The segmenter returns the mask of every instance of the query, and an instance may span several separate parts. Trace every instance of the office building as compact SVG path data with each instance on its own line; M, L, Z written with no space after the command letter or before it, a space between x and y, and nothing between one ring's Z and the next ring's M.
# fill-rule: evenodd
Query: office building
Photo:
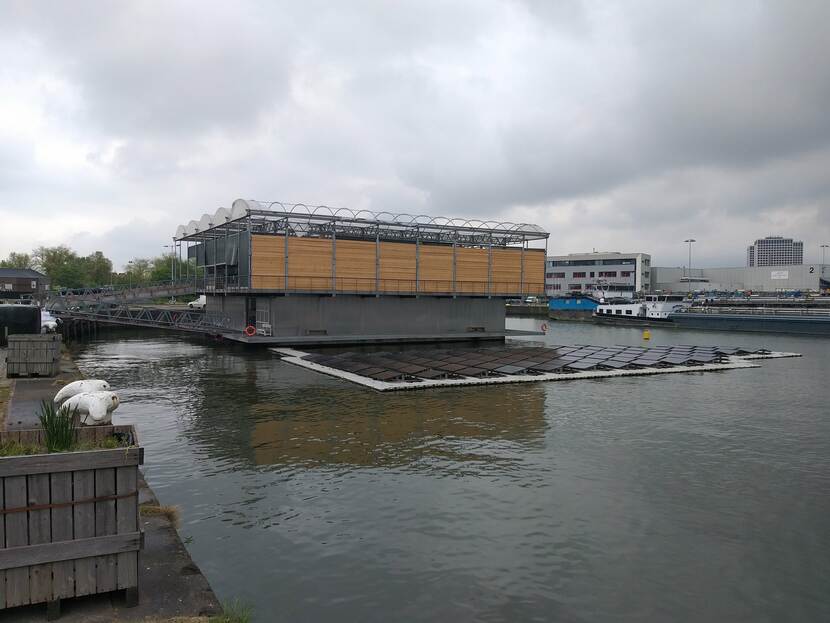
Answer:
M651 283L650 264L650 255L642 253L594 252L547 257L545 277L545 289L547 297L560 297L575 292L586 293L605 298L620 297L632 298L635 294L648 291Z
M796 265L803 265L803 242L776 236L770 236L757 240L747 248L747 267L753 267Z

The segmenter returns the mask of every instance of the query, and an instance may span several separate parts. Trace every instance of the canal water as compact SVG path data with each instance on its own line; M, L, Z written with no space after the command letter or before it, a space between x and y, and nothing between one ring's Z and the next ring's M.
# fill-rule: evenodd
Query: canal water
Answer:
M743 345L804 353L804 358L762 361L759 369L432 390L382 394L283 363L268 351L149 333L102 334L97 340L72 346L84 375L108 379L123 398L115 422L136 424L146 451L146 477L162 502L182 507L182 538L222 600L238 599L254 607L256 621L579 621L589 622L692 621L830 621L830 339L653 329L651 344ZM552 322L546 341L551 344L644 344L639 329ZM511 319L513 327L529 328L539 320Z

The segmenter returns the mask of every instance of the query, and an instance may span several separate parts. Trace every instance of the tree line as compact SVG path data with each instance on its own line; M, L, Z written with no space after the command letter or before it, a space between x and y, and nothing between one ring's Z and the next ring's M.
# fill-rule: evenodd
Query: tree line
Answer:
M28 253L11 252L5 260L0 260L0 268L28 268L36 270L48 276L52 289L67 288L96 287L110 285L125 285L169 281L174 269L177 278L194 273L194 264L173 257L171 266L171 255L162 255L151 258L136 258L128 262L121 272L113 272L113 262L99 251L84 256L80 255L65 245L51 247L41 246Z

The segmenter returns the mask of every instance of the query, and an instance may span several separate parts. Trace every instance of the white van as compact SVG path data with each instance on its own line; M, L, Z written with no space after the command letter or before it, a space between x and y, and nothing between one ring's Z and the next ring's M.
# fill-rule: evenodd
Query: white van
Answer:
M203 310L206 305L206 295L201 295L195 300L188 303L188 307L191 309L196 309Z

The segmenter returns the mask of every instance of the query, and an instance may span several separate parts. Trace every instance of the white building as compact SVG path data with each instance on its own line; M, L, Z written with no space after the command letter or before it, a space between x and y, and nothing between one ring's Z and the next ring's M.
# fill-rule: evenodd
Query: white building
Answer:
M770 236L757 240L747 248L747 267L753 267L796 265L803 265L803 242L776 236Z
M547 297L563 296L576 292L607 298L616 297L632 298L635 293L647 292L650 288L651 278L650 255L642 253L594 252L556 256L548 256L546 264L545 287Z
M690 271L680 267L654 267L651 272L652 278L651 291L668 292L709 292L718 291L722 292L751 291L759 293L766 292L818 291L830 289L830 265L810 264L754 267L714 268L695 268Z

